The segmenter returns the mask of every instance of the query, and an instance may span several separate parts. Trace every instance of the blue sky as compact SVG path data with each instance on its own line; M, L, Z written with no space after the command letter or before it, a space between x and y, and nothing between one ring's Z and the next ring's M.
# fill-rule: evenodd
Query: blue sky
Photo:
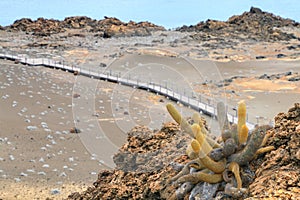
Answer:
M272 12L278 15L300 21L300 1L298 0L237 0L212 0L208 1L194 0L133 0L0 0L0 25L4 26L11 24L17 19L25 17L35 19L39 17L59 19L61 20L68 16L75 16L82 15L97 19L103 19L103 16L113 16L125 21L133 20L136 21L149 21L169 28L173 28L184 25L191 25L209 19L226 20L231 16L235 14L241 14L245 11L249 10L251 6L259 7L265 11Z

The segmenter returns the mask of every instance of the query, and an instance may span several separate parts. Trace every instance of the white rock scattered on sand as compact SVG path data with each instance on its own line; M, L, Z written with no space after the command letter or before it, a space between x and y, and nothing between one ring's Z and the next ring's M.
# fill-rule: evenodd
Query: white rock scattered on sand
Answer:
M99 160L99 161L100 164L104 164L105 163L104 160Z
M67 174L64 172L63 172L58 176L61 177L67 177Z
M15 182L20 182L22 180L19 178L14 178Z
M58 138L61 140L65 140L66 139L62 136Z
M13 155L9 155L10 160L13 161L15 160L15 157Z
M18 102L17 101L13 101L12 106L12 107L16 107L18 104Z
M41 171L36 174L40 175L45 175L47 174L43 171Z
M44 151L48 150L47 149L46 147L41 147L40 149Z
M37 128L36 126L27 126L27 128L25 128L29 131L33 131L38 129Z
M51 135L47 135L47 137L45 138L49 139L53 139L53 136Z
M74 157L70 157L68 158L69 162L73 162L74 161Z
M41 122L42 129L43 128L48 128L48 126L46 122Z
M70 133L67 131L62 131L62 133L67 135L68 134Z
M47 164L45 164L41 167L46 168L48 168L51 167Z
M33 169L27 169L26 171L31 173L35 173L35 170Z
M57 189L52 189L51 192L52 195L55 195L60 194L60 190L56 188Z
M10 97L11 96L7 94L5 95L4 95L0 98L5 99L6 99Z
M21 176L27 177L29 175L23 172L21 172L20 175Z
M94 157L89 158L92 160L96 160L96 158Z
M22 113L25 113L28 109L25 107L24 106L21 110Z

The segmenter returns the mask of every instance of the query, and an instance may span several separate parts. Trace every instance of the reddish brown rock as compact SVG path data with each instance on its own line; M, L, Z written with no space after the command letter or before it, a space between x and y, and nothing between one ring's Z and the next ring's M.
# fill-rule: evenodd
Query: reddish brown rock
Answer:
M96 34L106 38L113 37L136 36L146 36L151 35L151 31L166 30L162 27L148 22L142 22L138 23L131 21L127 23L123 22L116 18L105 17L105 19L99 21L88 17L82 16L76 16L72 17L67 17L62 21L51 19L38 18L37 20L33 20L26 18L21 19L15 21L12 25L5 27L5 30L10 31L23 31L34 35L41 36L50 36L51 34L55 34L64 32L70 29L77 29L88 32L95 32Z
M272 134L268 141L268 145L274 145L275 149L261 158L253 162L253 166L256 166L256 177L253 183L249 186L250 192L250 196L260 199L297 199L300 195L300 130L296 128L300 125L300 103L296 103L287 113L279 113L275 118L275 126L271 132Z

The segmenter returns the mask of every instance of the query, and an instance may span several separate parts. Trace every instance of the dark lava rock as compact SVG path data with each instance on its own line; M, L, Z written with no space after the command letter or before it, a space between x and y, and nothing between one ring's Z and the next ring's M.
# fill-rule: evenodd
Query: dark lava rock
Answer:
M289 50L293 50L300 49L300 45L290 45L292 46L287 46L288 51Z
M263 56L256 56L256 59L265 59L267 57Z
M106 67L108 66L104 63L101 63L100 62L99 67Z
M300 76L294 76L296 77L292 77L288 79L288 81L295 82L296 81L300 81Z
M74 127L70 129L70 133L77 133L75 134L81 133L81 130L75 127Z
M287 56L284 54L277 54L277 58L283 58Z
M259 78L257 79L273 80L280 79L280 78L293 75L293 73L289 71L289 72L282 73L269 75L268 74L264 74L256 78ZM291 77L287 80L290 81L299 81L297 80L299 76L296 76L297 73L296 72L294 77Z
M250 9L250 13L253 13L262 14L263 12L260 8L252 7Z

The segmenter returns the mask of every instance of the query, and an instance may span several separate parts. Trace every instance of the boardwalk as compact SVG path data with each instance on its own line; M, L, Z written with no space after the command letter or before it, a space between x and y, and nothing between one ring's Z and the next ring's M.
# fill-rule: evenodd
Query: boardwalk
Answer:
M185 96L185 95L166 87L153 82L144 82L140 80L133 80L127 77L128 78L121 77L120 74L115 74L111 71L103 73L92 71L94 70L88 70L73 66L69 66L62 62L57 62L53 60L45 58L30 58L23 56L18 56L10 54L6 54L0 53L0 59L6 59L11 60L19 63L31 66L42 66L64 70L73 73L78 73L78 74L96 79L105 80L136 88L145 90L165 96L170 99L176 102L179 102L197 111L217 119L217 110L215 106L205 103L200 100L193 97ZM229 113L227 113L227 117L231 123L237 123L237 116ZM250 130L254 128L254 123L248 122L246 123Z

